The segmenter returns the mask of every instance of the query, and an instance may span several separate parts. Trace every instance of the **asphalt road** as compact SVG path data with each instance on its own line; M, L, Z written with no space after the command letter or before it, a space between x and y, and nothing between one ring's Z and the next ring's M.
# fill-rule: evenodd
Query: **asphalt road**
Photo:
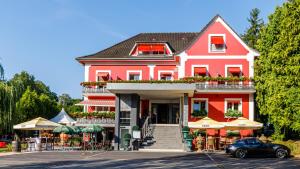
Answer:
M237 169L252 168L262 168L266 169L273 168L275 169L280 168L286 169L291 168L300 168L300 159L292 158L281 160L274 158L257 158L237 159L223 154L217 153L203 154L205 153L168 153L146 152L120 152L115 151L111 152L44 152L20 154L0 157L0 168L20 168L24 169L33 168L39 169L48 168L53 169L72 168L198 168L221 169L225 168L232 169L239 168Z

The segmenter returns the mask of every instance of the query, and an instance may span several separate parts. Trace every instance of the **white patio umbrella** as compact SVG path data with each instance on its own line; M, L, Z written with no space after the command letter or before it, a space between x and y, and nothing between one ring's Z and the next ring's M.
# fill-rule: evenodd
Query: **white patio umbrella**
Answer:
M220 129L226 127L221 123L216 121L208 117L206 117L202 119L195 122L188 122L188 126L189 128L200 129ZM207 138L207 131L206 134L206 150L207 148L207 141L208 143Z
M52 130L57 127L61 125L60 124L53 122L41 117L39 117L32 120L22 123L18 124L13 126L13 129L24 130Z
M56 123L64 124L69 125L77 122L72 118L65 112L64 108L62 108L61 112L58 114L53 118L50 120Z

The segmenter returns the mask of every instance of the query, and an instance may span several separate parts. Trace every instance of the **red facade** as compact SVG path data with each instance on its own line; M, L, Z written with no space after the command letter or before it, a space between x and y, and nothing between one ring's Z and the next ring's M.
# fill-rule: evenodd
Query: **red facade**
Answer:
M164 79L171 80L175 80L196 75L204 75L210 77L227 77L231 76L248 77L253 77L253 60L258 54L247 46L229 26L221 17L215 17L205 29L197 35L192 43L181 51L173 51L175 47L168 44L160 45L147 45L148 38L144 43L138 42L134 45L132 45L132 49L128 55L132 54L139 58L138 51L149 53L154 57L150 59L146 58L142 60L136 59L133 56L126 59L114 59L104 58L85 60L79 60L85 67L85 81L92 82L98 81L99 77L107 75L109 80L130 80L130 78L137 80L159 80ZM217 121L225 122L234 119L225 117L225 112L229 109L235 109L242 112L242 116L252 120L254 119L254 113L253 92L234 90L229 91L225 89L211 90L206 92L204 88L202 92L196 92L188 98L188 121L195 121L200 119L192 116L192 112L196 109L207 109L207 116ZM141 105L140 116L143 116L151 111L151 99L141 99ZM91 93L85 97L86 100L101 99L114 99L113 95L108 96L99 94L95 95ZM164 51L167 56L173 56L173 59L164 59L155 57ZM93 106L88 106L87 111L95 111ZM198 98L200 101L192 102ZM109 109L114 111L114 108Z

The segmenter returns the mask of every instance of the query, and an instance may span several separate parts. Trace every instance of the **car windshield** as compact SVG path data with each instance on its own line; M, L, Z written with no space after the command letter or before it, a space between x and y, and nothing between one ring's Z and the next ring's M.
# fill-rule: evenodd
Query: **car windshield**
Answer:
M250 145L261 144L261 141L257 139L247 139L247 144Z
M236 144L245 144L244 140L237 140L233 143Z

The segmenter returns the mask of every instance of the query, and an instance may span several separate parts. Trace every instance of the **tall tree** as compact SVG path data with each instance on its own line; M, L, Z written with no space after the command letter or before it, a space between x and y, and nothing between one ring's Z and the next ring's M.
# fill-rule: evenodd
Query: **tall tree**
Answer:
M255 77L257 93L257 101L260 113L269 117L269 121L274 125L275 131L274 137L278 139L283 139L289 137L288 133L291 131L296 132L300 132L300 53L300 0L291 0L276 8L275 12L269 16L269 22L262 30L257 45L260 55L255 62Z
M0 81L3 80L4 80L4 69L1 63L0 64Z
M242 36L242 38L250 47L255 48L256 48L257 40L258 40L260 35L260 31L264 24L263 20L260 17L259 19L260 10L257 8L253 8L250 13L250 17L248 18L247 19L250 24L250 26L245 32Z

